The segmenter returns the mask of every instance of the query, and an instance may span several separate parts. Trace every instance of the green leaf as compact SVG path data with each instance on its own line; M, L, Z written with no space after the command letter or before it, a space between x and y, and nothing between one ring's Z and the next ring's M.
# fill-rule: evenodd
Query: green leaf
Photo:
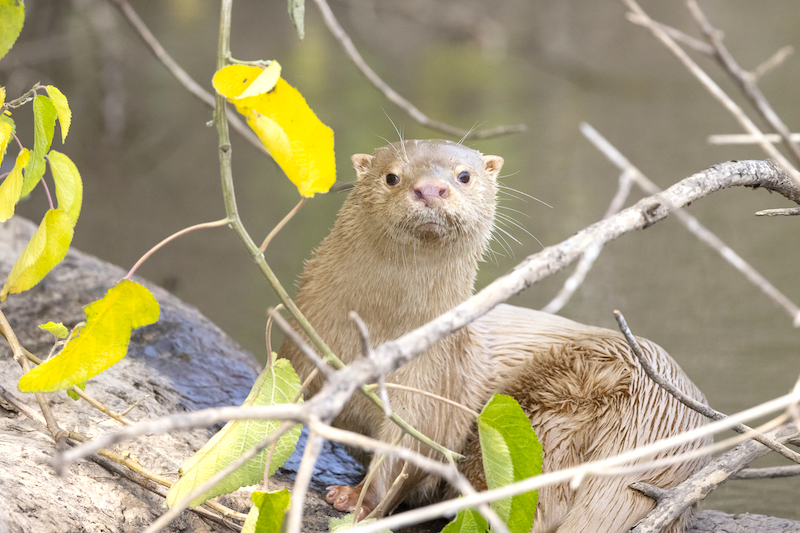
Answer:
M20 0L0 0L0 59L4 56L14 44L20 33L24 22L24 2Z
M38 326L38 327L43 330L47 331L51 333L55 336L60 339L65 339L69 334L69 330L61 322L55 323L50 321L46 323Z
M77 337L74 337L58 355L38 366L20 378L18 388L24 392L50 392L66 388L89 379L116 363L126 355L132 329L157 322L159 315L159 305L148 289L132 281L124 279L107 291L103 298L92 303L84 308L87 317L86 324Z
M351 513L339 518L333 516L329 522L329 529L330 533L337 533L351 529L352 529L353 525L354 514ZM367 525L377 520L373 518L362 520L357 523L358 526ZM390 529L382 529L377 533L392 533Z
M470 508L459 510L455 519L446 525L443 529L441 533L485 533L488 529L488 523L479 512Z
M256 445L281 424L277 420L238 420L229 422L216 434L193 456L183 463L181 469L182 475L169 491L166 503L171 507L230 463L244 451ZM286 359L277 359L273 365L264 369L257 379L243 406L264 406L291 403L300 391L300 379ZM243 486L252 485L263 479L268 447L248 461L207 492L193 500L189 506L196 507L211 497L232 492ZM278 440L271 462L268 475L272 475L290 456L294 449L300 434L301 426L297 425Z
M305 11L304 0L288 0L288 10L291 20L297 31L300 40L304 39L304 17Z
M37 95L34 99L33 105L34 117L34 148L32 160L26 168L22 196L28 195L38 183L45 171L45 164L44 157L50 149L55 130L55 123L57 116L57 111L49 97L42 95Z
M62 138L62 145L66 138L71 122L72 113L69 107L67 98L59 89L51 85L47 85L45 88L47 91L57 112L57 116L61 126Z
M69 397L75 401L79 401L80 397L77 393L70 389L69 388L66 392ZM86 386L86 382L84 380L84 382L76 384L74 385L76 386L82 390L85 390Z
M280 533L281 527L283 520L284 514L290 503L290 495L288 489L285 488L280 491L265 493L267 492L254 492L251 497L253 504L243 525L242 529L242 533Z
M4 301L8 294L16 294L29 289L34 286L65 257L73 236L73 229L69 215L58 209L51 209L47 211L38 229L14 266L0 294L0 301Z
M531 426L530 421L516 401L509 396L495 394L483 410L478 419L479 435L488 489L493 489L540 474L542 467L542 448ZM536 490L494 502L490 505L506 523L512 533L529 533L531 529L538 496Z
M53 177L55 182L56 194L58 201L58 208L62 210L68 214L74 227L81 211L83 187L81 178L77 168L71 160L65 155L51 149L48 155L48 159Z
M20 199L23 182L23 169L29 161L29 151L23 148L18 155L14 166L11 171L0 186L0 222L4 222L10 218L15 213L15 206Z

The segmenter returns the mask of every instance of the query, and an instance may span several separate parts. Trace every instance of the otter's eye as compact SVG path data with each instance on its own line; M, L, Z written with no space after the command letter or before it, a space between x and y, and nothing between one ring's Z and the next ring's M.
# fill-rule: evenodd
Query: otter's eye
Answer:
M465 184L470 182L471 176L469 172L467 171L463 171L461 172L460 172L457 178L460 182Z
M386 182L389 186L393 186L398 184L399 182L399 178L396 174L390 173L386 175Z

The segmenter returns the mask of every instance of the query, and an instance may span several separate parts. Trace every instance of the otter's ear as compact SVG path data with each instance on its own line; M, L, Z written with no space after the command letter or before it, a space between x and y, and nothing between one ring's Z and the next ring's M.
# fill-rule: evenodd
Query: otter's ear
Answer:
M357 180L361 180L365 176L369 170L372 160L372 155L364 154L355 154L351 156L351 161L355 170L357 175Z
M484 169L489 175L496 178L498 176L501 169L504 163L504 160L501 156L487 155L482 157Z

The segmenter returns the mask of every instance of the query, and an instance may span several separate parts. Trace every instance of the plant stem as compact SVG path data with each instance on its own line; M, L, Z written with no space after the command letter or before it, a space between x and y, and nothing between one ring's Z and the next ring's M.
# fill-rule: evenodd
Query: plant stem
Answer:
M316 332L306 318L297 307L284 288L241 222L235 197L231 165L232 151L227 120L226 98L222 95L217 93L214 119L219 139L219 151L222 187L226 212L230 227L234 230L286 309L323 357L334 369L339 370L346 367ZM224 68L230 55L230 39L232 0L222 0L217 65L217 70ZM396 414L392 414L390 418L408 434L449 458L460 459L462 456L436 443L411 426ZM382 408L383 402L364 386L360 389L374 403Z

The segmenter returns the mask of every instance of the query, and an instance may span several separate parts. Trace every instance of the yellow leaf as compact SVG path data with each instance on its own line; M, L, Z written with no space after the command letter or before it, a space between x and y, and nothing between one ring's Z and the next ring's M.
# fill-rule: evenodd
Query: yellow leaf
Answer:
M2 162L3 157L5 153L7 146L11 138L12 134L12 127L10 123L0 120L0 162Z
M83 189L81 178L76 166L67 156L52 149L47 156L55 183L58 202L58 208L68 214L74 227L76 223L81 210Z
M5 102L6 92L5 87L0 87L0 108Z
M72 114L68 104L68 100L59 89L51 85L46 85L46 89L56 109L58 119L61 125L62 139L62 144L65 140L71 123Z
M69 334L69 330L60 322L57 323L50 321L46 323L38 326L42 330L48 331L58 338L63 339L67 338Z
M59 355L36 367L19 379L18 388L24 392L49 392L67 388L87 380L116 363L126 355L132 329L157 322L159 315L159 306L152 294L144 287L130 280L122 280L115 286L108 290L105 296L84 308L87 317L85 326L77 337L73 338Z
M232 102L239 106L249 107L250 98L266 93L272 90L280 76L281 66L277 61L273 61L266 68L257 66L231 65L216 72L212 80L214 88Z
M19 199L22 191L23 178L22 169L27 165L29 158L29 151L23 148L18 155L14 166L9 174L0 185L0 222L4 222L14 215L15 206ZM4 123L0 122L0 129Z
M259 102L246 114L248 123L276 161L304 197L311 197L318 192L327 192L335 181L335 164L333 131L319 120L298 91L281 78L272 92L262 95Z
M4 301L8 294L16 294L29 289L35 285L54 267L63 259L67 252L73 236L73 228L69 216L64 212L58 209L51 209L47 212L38 229L14 266L0 294L0 301Z

